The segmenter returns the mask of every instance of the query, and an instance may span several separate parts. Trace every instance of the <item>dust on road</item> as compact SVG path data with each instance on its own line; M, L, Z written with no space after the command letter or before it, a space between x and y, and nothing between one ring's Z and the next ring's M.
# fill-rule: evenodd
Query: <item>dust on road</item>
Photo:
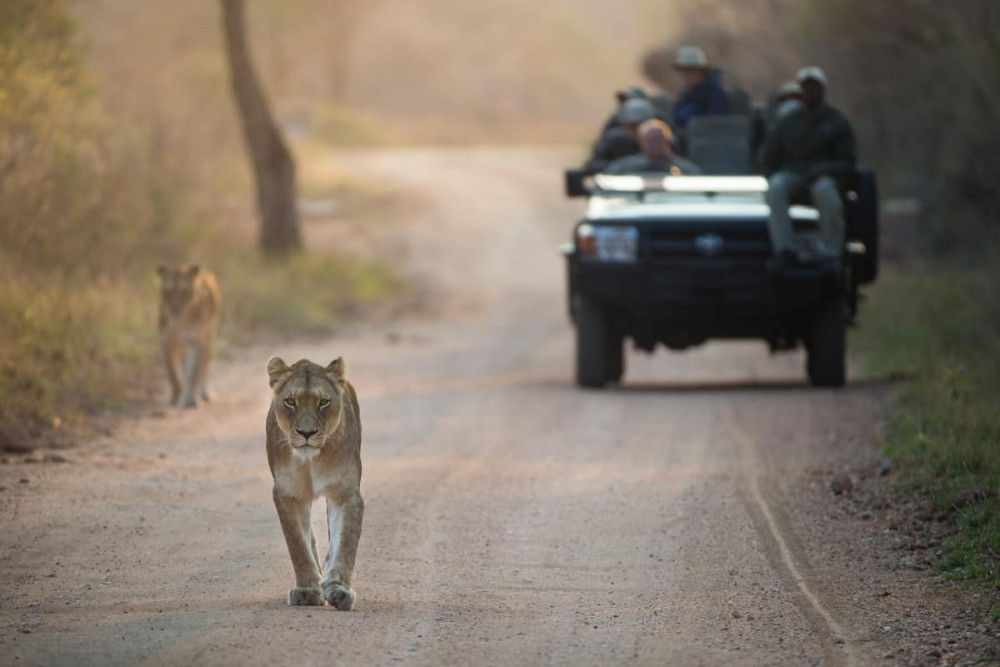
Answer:
M787 481L837 459L840 443L870 440L878 414L879 390L858 385L837 392L806 388L801 355L770 357L762 344L711 345L687 355L629 356L626 387L599 392L577 390L571 384L572 332L564 308L564 267L555 247L566 240L581 203L561 199L558 170L576 156L571 150L481 149L375 151L334 157L419 196L424 205L393 227L405 272L425 287L434 314L391 325L358 323L331 340L241 349L217 368L215 405L126 423L114 438L80 447L70 465L1 467L0 654L6 664L90 665L371 664L866 664L878 657L871 616L860 612L842 560L815 563L816 548L802 545L810 515L796 506ZM271 354L326 362L343 354L362 403L365 522L354 579L358 611L285 607L284 595L294 581L272 501L262 436L269 395L264 363ZM320 504L313 513L317 536L326 536Z

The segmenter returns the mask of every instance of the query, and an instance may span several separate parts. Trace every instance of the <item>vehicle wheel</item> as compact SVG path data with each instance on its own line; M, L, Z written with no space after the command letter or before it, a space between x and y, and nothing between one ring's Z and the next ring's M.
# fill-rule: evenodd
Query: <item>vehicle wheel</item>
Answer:
M625 369L624 356L624 337L618 333L617 329L612 322L608 322L607 350L606 354L607 372L607 381L611 383L616 383L620 382L624 374Z
M588 297L580 296L577 301L576 316L577 349L576 366L576 374L577 384L582 387L601 388L608 382L609 372L609 328L604 309L601 305Z
M846 377L846 337L847 315L843 297L838 296L828 300L816 313L808 346L807 372L812 385L819 387L840 387L844 385Z

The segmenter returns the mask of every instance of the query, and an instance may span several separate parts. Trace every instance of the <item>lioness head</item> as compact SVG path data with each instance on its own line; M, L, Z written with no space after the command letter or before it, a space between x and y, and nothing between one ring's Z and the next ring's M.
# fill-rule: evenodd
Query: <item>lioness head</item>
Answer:
M195 289L195 281L200 272L200 266L193 264L183 264L172 266L159 266L156 271L159 277L161 300L172 315L180 314L192 299Z
M279 357L272 357L267 364L270 385L273 391L272 404L278 426L285 435L294 454L304 457L316 456L337 431L342 419L342 407L345 388L345 365L342 358L338 358L325 367L303 359L289 366Z

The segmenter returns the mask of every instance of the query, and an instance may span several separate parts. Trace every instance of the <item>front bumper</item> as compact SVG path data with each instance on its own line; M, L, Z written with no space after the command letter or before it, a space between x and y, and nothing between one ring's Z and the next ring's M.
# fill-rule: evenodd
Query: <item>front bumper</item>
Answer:
M821 268L801 268L781 273L773 271L769 263L757 259L707 258L690 258L639 262L632 264L612 264L580 259L576 254L567 255L571 314L575 296L584 296L595 300L626 323L626 329L653 328L684 333L692 338L763 338L771 340L787 332L794 332L810 319L815 309L839 288L838 277Z

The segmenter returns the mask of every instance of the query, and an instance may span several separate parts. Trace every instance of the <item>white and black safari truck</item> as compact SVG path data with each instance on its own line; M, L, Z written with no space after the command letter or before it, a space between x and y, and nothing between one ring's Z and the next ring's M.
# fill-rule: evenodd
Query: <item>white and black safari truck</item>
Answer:
M813 386L838 387L845 383L846 329L858 315L859 287L873 282L878 272L878 202L874 172L860 168L843 192L847 234L841 262L789 267L775 263L768 229L767 180L760 175L733 174L724 161L714 169L716 176L615 176L570 169L564 174L567 196L588 198L586 214L573 228L572 241L562 247L567 262L569 311L576 328L576 382L580 387L598 388L623 380L623 346L629 338L637 349L652 352L660 343L672 350L683 350L713 339L756 339L766 341L772 351L790 350L804 344L808 357L806 373ZM795 205L790 211L797 233L818 232L818 211L808 205ZM700 162L712 174L711 154Z

